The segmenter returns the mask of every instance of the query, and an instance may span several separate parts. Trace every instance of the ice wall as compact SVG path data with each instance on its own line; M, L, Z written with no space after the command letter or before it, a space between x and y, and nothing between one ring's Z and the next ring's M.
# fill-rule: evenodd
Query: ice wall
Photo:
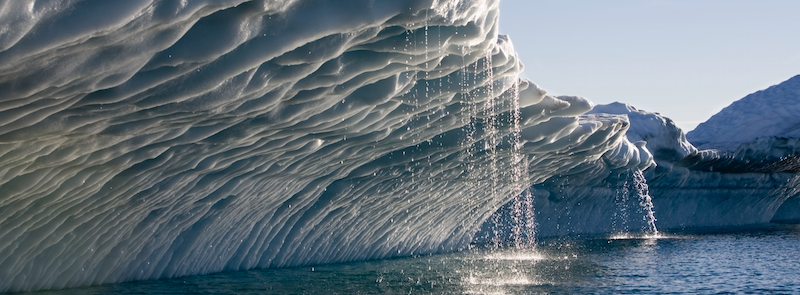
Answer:
M497 1L386 0L228 1L11 1L0 3L0 283L0 292L48 289L264 267L277 267L368 259L452 250L466 246L484 219L528 185L597 162L604 162L602 170L649 165L650 160L623 138L628 121L618 116L577 117L593 107L583 98L546 96L535 84L517 77L522 68L507 37L497 35Z

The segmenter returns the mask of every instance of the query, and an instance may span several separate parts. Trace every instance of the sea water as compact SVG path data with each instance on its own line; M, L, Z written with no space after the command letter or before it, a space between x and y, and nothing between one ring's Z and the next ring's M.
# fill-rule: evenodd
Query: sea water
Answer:
M726 232L697 231L676 233L663 233L657 238L632 237L616 238L603 236L542 239L532 249L504 248L476 245L463 252L341 264L232 272L172 279L134 282L45 292L41 294L280 294L548 294L674 293L715 293L800 294L800 225L769 225L730 229Z

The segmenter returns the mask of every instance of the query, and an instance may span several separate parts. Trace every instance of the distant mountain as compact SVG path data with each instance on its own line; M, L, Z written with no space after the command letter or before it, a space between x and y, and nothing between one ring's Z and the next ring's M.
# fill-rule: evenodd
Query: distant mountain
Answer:
M770 142L769 138L785 140L785 139L800 138L800 74L782 83L751 94L733 103L687 134L687 139L700 149L717 149L723 151L733 151L743 144L759 142L763 145Z

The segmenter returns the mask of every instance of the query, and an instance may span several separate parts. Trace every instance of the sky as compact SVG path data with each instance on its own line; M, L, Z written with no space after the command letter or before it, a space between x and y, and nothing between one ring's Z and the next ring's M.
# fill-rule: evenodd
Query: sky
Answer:
M627 103L646 111L657 112L674 120L686 133L729 104L749 94L784 81L800 73L800 0L741 1L737 0L620 0L591 1L550 0L500 0L500 34L508 34L525 68L522 75L554 95L574 95L586 97L597 105L617 101Z

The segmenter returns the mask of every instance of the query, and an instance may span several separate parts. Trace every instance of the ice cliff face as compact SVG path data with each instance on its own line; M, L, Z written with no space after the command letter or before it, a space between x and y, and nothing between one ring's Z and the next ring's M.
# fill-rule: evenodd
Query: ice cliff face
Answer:
M264 267L278 267L427 253L464 247L488 215L528 186L577 169L598 174L653 165L646 150L625 140L627 121L623 116L579 116L593 107L583 98L548 96L531 82L517 78L522 68L507 37L497 35L497 1L243 1L64 1L13 1L0 4L0 284L0 292L56 288Z

